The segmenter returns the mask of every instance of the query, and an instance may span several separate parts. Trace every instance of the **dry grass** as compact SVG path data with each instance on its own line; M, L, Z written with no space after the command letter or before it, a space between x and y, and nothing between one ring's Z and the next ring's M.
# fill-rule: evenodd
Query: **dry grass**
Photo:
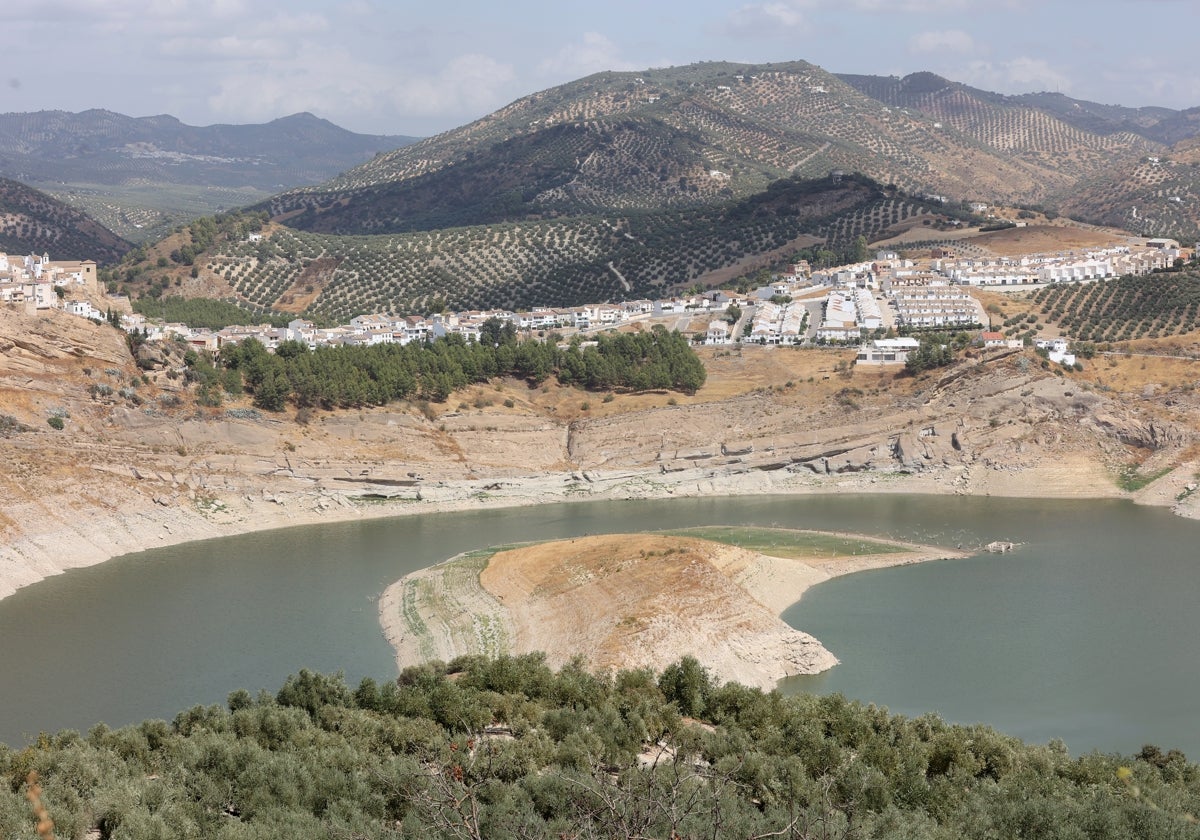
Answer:
M1113 354L1103 354L1084 362L1085 370L1072 376L1110 388L1116 392L1134 394L1141 396L1146 394L1148 389L1170 389L1194 386L1200 376L1200 372L1195 361L1143 355L1123 355L1119 351Z
M589 659L598 667L619 667L631 656L633 639L644 632L661 616L664 595L676 603L702 603L707 609L695 614L731 609L732 583L712 567L713 554L722 548L707 541L658 535L615 535L545 543L496 553L480 575L480 584L516 615L528 616L540 611L539 629L556 617L560 623L575 625L577 616L588 615L587 628L575 627L577 652L588 651Z
M978 288L972 288L971 293L983 306L991 320L993 329L1002 329L1003 320L1020 315L1037 314L1040 320L1045 321L1041 310L1032 300L1032 293L1028 291L1012 293L1004 293Z
M1036 253L1052 253L1060 251L1095 248L1124 243L1130 239L1129 234L1117 231L1107 231L1062 224L1058 225L1034 225L978 234L966 238L970 243L984 248L1000 256L1017 256Z
M480 413L511 412L532 414L561 421L606 417L676 405L683 406L715 403L751 394L772 392L776 399L795 404L832 399L845 388L907 396L918 383L896 368L852 367L855 349L799 350L783 347L731 346L696 348L707 370L706 384L694 395L664 390L633 393L590 392L557 384L553 379L533 388L522 380L507 378L485 385L473 386L457 393L445 404L429 406L435 422L452 412ZM512 401L512 407L505 406L506 399Z

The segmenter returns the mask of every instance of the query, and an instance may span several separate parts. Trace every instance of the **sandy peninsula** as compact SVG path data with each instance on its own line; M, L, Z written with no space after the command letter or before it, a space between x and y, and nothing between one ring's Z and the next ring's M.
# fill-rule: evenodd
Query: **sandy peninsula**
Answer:
M822 672L839 661L817 639L784 623L779 615L815 584L849 572L965 555L957 551L918 545L872 544L878 553L852 554L832 549L782 557L695 537L660 534L595 536L465 554L403 578L387 589L378 605L384 633L395 649L398 668L433 660L447 661L464 654L518 654L542 650L555 668L579 656L592 668L612 670L647 667L658 670L685 655L693 655L718 678L769 689L786 676Z

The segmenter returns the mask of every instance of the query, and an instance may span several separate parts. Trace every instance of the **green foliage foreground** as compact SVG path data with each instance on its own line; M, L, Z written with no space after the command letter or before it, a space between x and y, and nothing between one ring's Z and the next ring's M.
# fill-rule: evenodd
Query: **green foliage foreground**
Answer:
M36 770L59 837L174 838L606 837L981 838L1192 838L1200 835L1192 815L1200 805L1200 767L1149 746L1134 760L1094 754L1072 759L1061 745L1029 746L982 726L951 726L932 715L910 720L836 696L782 696L732 684L717 686L693 659L684 659L657 676L645 670L598 676L575 664L553 673L540 654L491 660L476 657L407 669L395 683L365 680L353 691L341 679L301 671L274 696L236 691L225 706L194 707L167 723L154 720L115 731L99 725L85 736L67 731L15 752L0 746L0 837L34 840L37 831L26 795L29 773Z

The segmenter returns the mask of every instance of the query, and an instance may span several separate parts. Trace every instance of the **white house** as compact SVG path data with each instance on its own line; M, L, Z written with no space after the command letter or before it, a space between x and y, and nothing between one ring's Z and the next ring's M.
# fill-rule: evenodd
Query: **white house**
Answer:
M723 345L731 343L730 329L729 325L725 320L715 319L709 323L706 333L705 345Z
M84 301L70 301L65 304L64 309L70 314L91 319L97 321L101 321L105 320L105 314L96 309L90 302Z
M875 365L905 364L909 353L919 348L919 341L911 337L901 337L892 339L876 339L860 346L856 360L856 364Z

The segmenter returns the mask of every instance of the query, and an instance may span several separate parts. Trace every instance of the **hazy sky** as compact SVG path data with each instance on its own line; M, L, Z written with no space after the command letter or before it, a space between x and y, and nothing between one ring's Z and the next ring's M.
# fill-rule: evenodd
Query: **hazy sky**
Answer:
M1192 59L1200 42L1200 4L1193 0L767 0L760 2L705 0L540 0L412 2L392 0L5 0L0 16L5 36L0 111L105 108L134 116L169 113L191 124L259 122L305 110L360 132L425 135L455 127L534 91L605 69L631 70L709 60L764 62L804 59L833 72L902 75L923 69L1004 94L1049 90L1108 104L1200 106L1200 65Z

